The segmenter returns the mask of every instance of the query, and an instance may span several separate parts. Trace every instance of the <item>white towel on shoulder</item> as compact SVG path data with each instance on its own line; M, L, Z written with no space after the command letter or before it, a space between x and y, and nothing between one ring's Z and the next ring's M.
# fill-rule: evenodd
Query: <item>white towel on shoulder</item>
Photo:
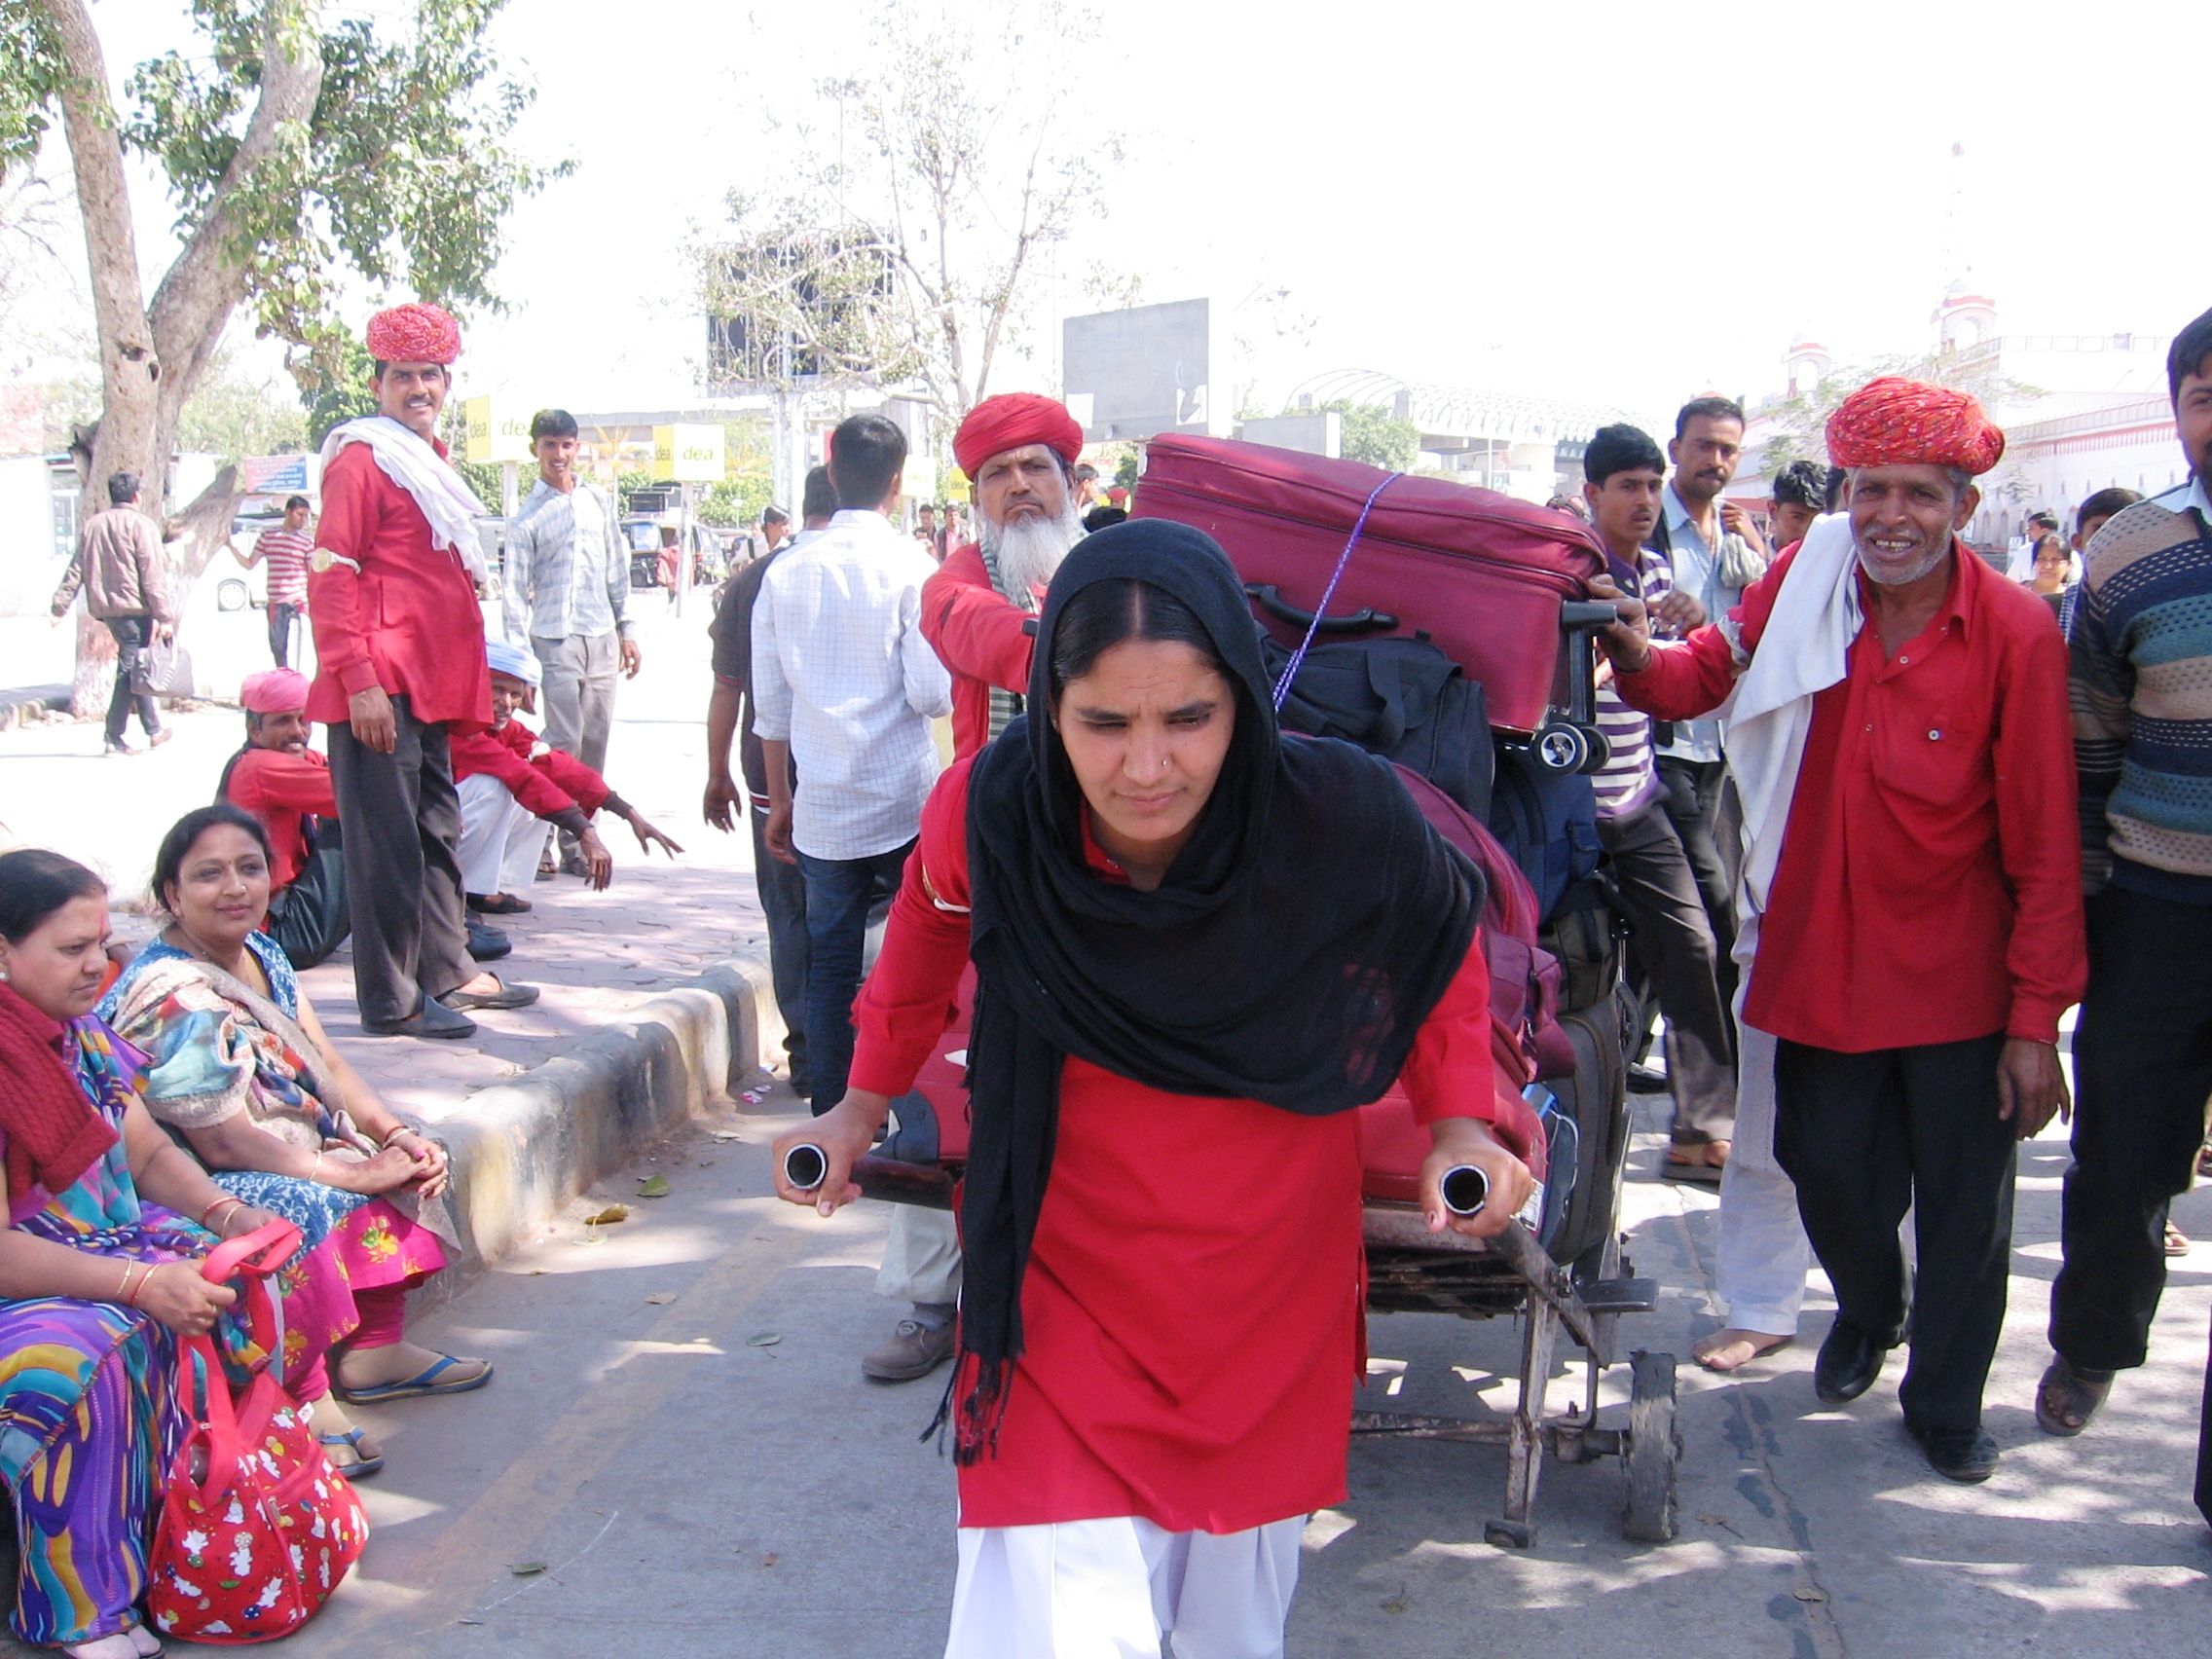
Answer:
M366 443L385 474L414 499L431 527L433 547L454 549L479 583L487 578L488 567L476 528L476 519L488 511L468 485L430 443L394 419L380 415L349 421L332 429L323 442L321 457L324 467L349 443Z

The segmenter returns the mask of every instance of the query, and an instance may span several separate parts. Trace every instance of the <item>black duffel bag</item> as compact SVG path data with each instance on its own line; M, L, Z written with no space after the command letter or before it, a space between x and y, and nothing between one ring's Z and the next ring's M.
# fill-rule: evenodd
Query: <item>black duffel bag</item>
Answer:
M1284 730L1342 739L1421 774L1479 821L1488 819L1494 756L1483 692L1438 645L1419 639L1385 638L1316 645L1308 652L1282 705L1279 719ZM1290 648L1263 634L1262 649L1270 677L1278 682L1291 657Z

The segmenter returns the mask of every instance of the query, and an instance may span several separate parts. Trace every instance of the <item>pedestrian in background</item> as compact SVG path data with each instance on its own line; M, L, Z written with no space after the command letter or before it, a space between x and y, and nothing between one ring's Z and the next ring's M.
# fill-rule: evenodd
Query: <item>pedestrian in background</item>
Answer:
M248 571L265 562L268 567L266 602L269 644L276 668L288 669L293 626L306 615L308 564L313 545L310 528L312 505L304 496L288 497L281 523L259 534L252 554L242 562Z
M1675 1178L1719 1183L1734 1140L1735 1058L1731 1014L1719 985L1716 942L1692 867L1666 806L1652 757L1650 718L1622 702L1606 672L1597 697L1598 727L1607 740L1608 760L1593 779L1600 835L1610 857L1616 886L1627 908L1638 995L1666 1017L1665 1048L1673 1111L1666 1173ZM1692 598L1674 592L1665 557L1644 545L1657 520L1667 468L1656 442L1633 424L1601 427L1590 439L1584 461L1585 492L1613 579L1686 635L1707 620Z
M2051 1434L2078 1434L2103 1403L2119 1370L2141 1367L2166 1276L2163 1231L2171 1197L2188 1189L2204 1136L2206 1099L2212 1094L2212 311L2178 334L2167 358L2171 402L2190 475L2184 485L2118 511L2090 541L2071 643L2074 727L2087 906L2088 977L2074 1047L2080 1098L2063 1198L2063 1263L2052 1288L2049 1336L2054 1353L2036 1397L2038 1422Z
M88 614L104 624L118 646L117 673L105 722L105 753L126 756L135 753L125 740L129 718L134 709L151 749L166 742L171 734L162 725L153 695L141 683L141 653L154 645L173 641L176 623L166 596L165 558L156 524L139 506L140 482L135 474L122 470L106 481L111 507L87 519L80 533L77 552L53 599L52 613L56 620L66 613L80 587L85 590Z
M438 308L412 303L375 315L366 334L379 413L335 427L323 445L323 511L310 584L318 671L309 698L308 716L329 726L329 757L344 841L356 999L363 1030L371 1035L461 1038L476 1030L465 1010L519 1008L536 1000L535 987L505 984L469 961L458 848L462 825L450 757L449 723L483 728L493 717L478 585L488 573L475 524L483 506L449 462L436 429L461 342L456 319Z
M773 990L785 1025L786 1076L794 1094L806 1099L811 1091L805 1014L810 956L804 878L797 866L770 853L765 834L771 803L761 742L756 730L752 670L753 617L763 579L777 560L800 549L827 530L837 508L828 467L816 466L805 475L800 534L740 570L727 585L711 625L714 683L707 718L708 779L702 811L707 823L727 833L734 830L732 807L744 809L752 830L756 888L767 927ZM738 746L743 790L729 768L733 740Z
M1841 470L1801 459L1778 472L1772 487L1775 505L1768 538L1771 548L1778 554L1800 541L1816 518L1834 511L1841 483Z
M540 475L507 534L502 595L506 637L535 653L542 670L543 741L597 773L606 769L618 674L635 680L643 663L625 608L630 586L628 555L613 496L577 472L578 424L567 410L554 408L534 415L530 433ZM560 866L567 873L589 876L590 867L571 830L560 830Z
M1968 393L1888 376L1855 390L1826 424L1829 455L1849 470L1848 516L1824 519L1744 597L1739 629L1705 626L1681 644L1652 644L1641 605L1600 576L1592 592L1620 601L1624 621L1602 636L1625 701L1661 719L1700 716L1731 697L1730 755L1746 816L1742 1107L1772 1086L1775 1155L1839 1306L1814 1369L1819 1400L1837 1407L1866 1392L1910 1321L1911 1358L1899 1392L1905 1422L1937 1473L1964 1483L1988 1479L1999 1454L1981 1423L1982 1395L2007 1306L2016 1140L2036 1134L2068 1098L2057 1051L2059 1015L2079 998L2085 972L2063 643L2040 602L1995 572L1958 537L1981 499L1970 481L1998 463L2005 437ZM1915 1217L1918 1273L1909 1278L1898 1230L1909 1207Z

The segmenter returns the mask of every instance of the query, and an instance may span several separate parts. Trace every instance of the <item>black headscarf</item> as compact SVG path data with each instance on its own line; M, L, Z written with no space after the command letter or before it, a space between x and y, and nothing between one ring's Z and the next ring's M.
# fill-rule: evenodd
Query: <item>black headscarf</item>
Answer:
M1021 1338L1019 1291L1052 1161L1062 1061L1070 1054L1164 1092L1258 1100L1303 1116L1337 1114L1382 1097L1470 948L1485 896L1481 872L1431 830L1387 764L1341 741L1279 737L1256 631L1238 576L1209 535L1169 520L1136 520L1089 535L1064 558L1040 617L1026 716L975 760L968 803L973 958L979 975L969 1051L973 1127L963 1203L962 1349L978 1363L954 1418L959 1458L971 1462L992 1439ZM1054 634L1070 601L1087 586L1128 577L1173 596L1199 620L1235 687L1232 747L1196 830L1155 892L1102 880L1084 859L1084 801L1052 719Z

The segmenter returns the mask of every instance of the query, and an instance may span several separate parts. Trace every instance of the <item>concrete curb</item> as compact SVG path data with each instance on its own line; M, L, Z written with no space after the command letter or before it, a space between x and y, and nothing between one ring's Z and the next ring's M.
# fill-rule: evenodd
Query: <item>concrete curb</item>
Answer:
M623 1162L637 1147L725 1107L759 1067L764 1008L774 1019L771 977L764 950L728 959L580 1040L513 1082L487 1088L472 1095L462 1110L429 1127L453 1161L451 1199L463 1253L424 1288L425 1306L449 1300L488 1268L526 1242L568 1202Z

